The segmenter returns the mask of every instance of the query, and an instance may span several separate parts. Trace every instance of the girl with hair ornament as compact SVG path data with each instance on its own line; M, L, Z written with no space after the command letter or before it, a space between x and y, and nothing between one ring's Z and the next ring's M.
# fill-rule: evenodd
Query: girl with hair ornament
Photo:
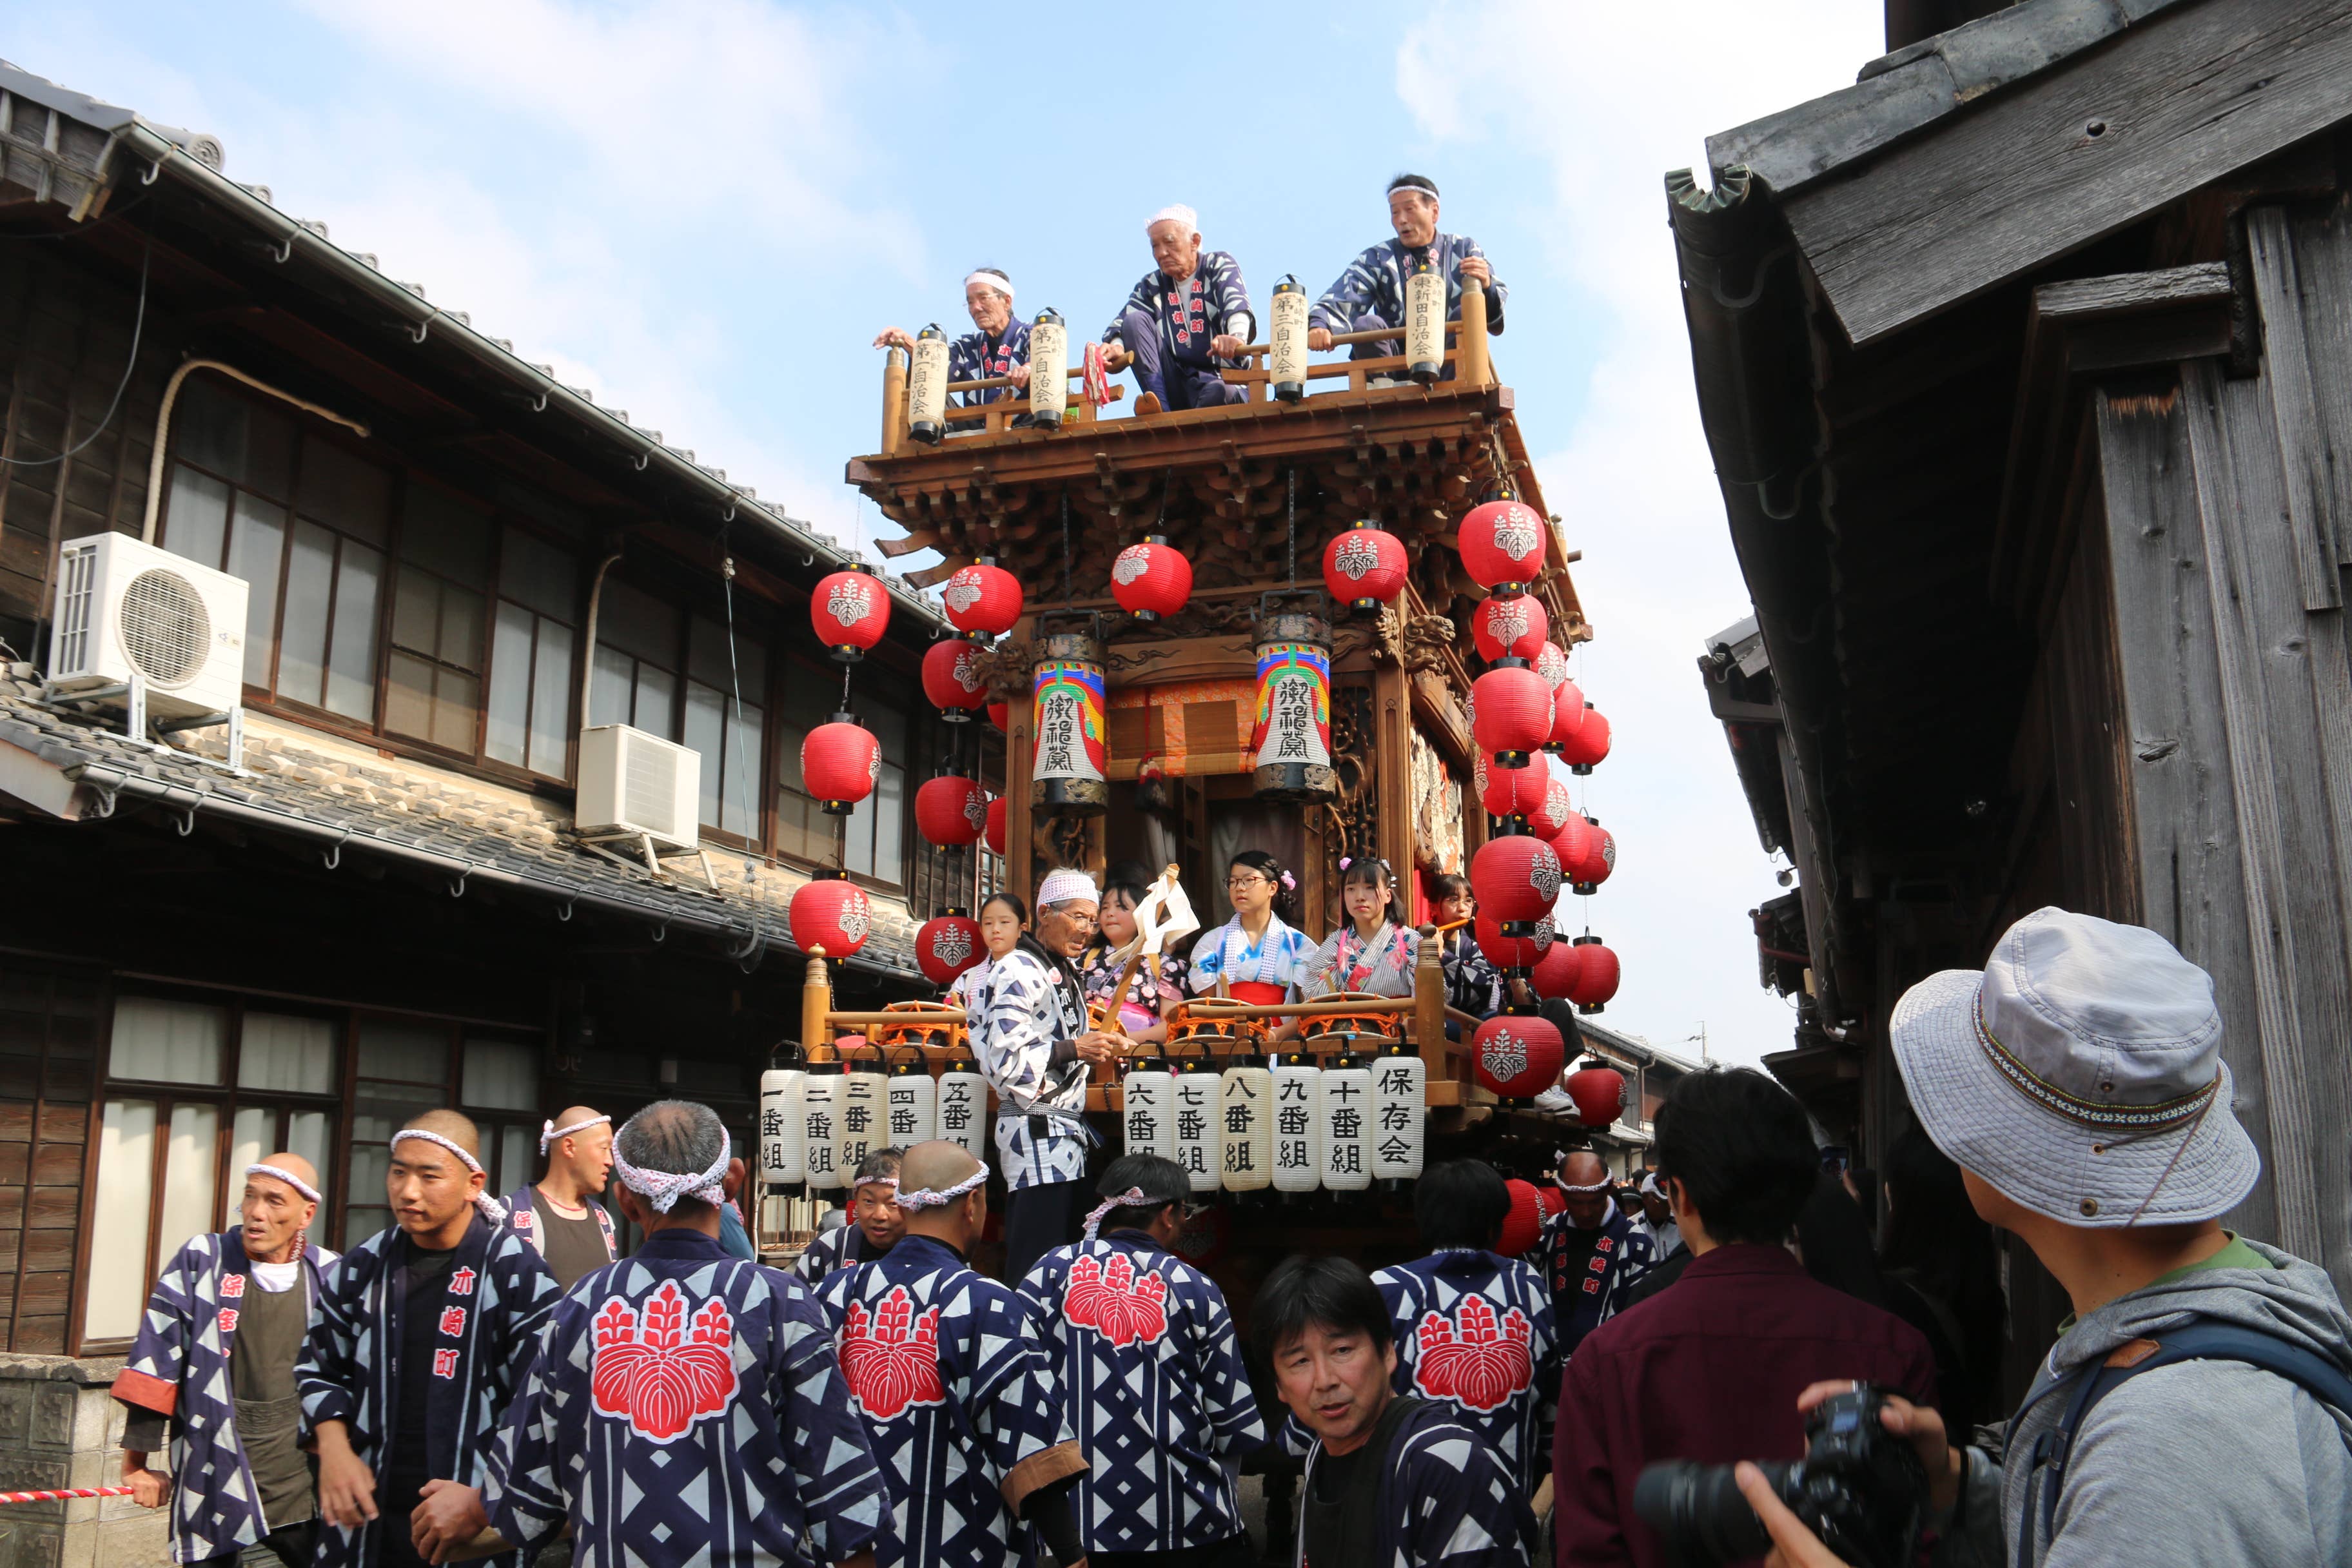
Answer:
M1204 933L1193 947L1188 981L1194 994L1216 994L1255 1005L1269 1005L1303 999L1316 951L1315 943L1286 922L1280 911L1291 906L1297 883L1272 855L1261 850L1243 850L1229 862L1226 889L1234 913L1225 923ZM1296 1032L1297 1019L1284 1019L1279 1033L1283 1037Z
M1308 964L1307 992L1360 993L1388 997L1412 996L1419 937L1404 921L1395 879L1385 859L1361 855L1342 862L1342 901L1348 920L1326 939Z

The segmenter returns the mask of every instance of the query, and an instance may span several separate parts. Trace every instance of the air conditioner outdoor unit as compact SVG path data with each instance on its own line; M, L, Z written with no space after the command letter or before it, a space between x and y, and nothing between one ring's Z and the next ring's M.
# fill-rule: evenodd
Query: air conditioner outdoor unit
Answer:
M698 847L700 755L695 751L624 724L584 728L580 736L576 830L583 838L644 837L656 847L690 852Z
M136 708L142 695L146 716L168 719L236 713L240 709L248 588L245 581L121 533L107 532L66 542L61 548L47 684L52 694L100 693Z

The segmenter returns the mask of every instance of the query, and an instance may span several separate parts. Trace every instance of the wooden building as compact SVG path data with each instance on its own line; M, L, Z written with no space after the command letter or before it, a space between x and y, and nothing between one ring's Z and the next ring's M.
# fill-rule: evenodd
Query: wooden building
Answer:
M1710 139L1711 190L1671 175L1668 192L1704 424L1756 618L1717 637L1700 664L1767 847L1787 853L1799 887L1754 912L1764 983L1801 1000L1796 1041L1770 1065L1873 1163L1908 1115L1885 1031L1903 990L1935 969L1978 965L2009 922L2051 903L2156 929L2214 975L2241 1118L2263 1153L2263 1180L2229 1223L2320 1262L2352 1290L2352 692L2344 614L2352 522L2352 11L2348 0L2027 0L1864 65L1855 86ZM2011 1277L2021 1370L2061 1314L2047 1278L2014 1249Z
M934 716L909 700L921 651L944 625L924 595L895 580L889 637L864 663L852 706L882 743L876 793L847 819L822 815L800 787L799 738L835 707L842 679L809 630L808 590L848 553L687 450L575 389L225 173L221 148L4 66L0 70L0 1351L93 1358L126 1347L159 1259L234 1214L241 1164L281 1145L310 1154L325 1175L320 1238L340 1247L381 1228L387 1135L420 1108L455 1104L483 1122L497 1189L532 1180L541 1117L576 1100L620 1114L671 1092L720 1108L746 1149L760 1069L796 1025L803 965L792 961L786 902L814 868L841 865L874 897L875 934L836 979L869 1005L914 994L913 916L949 894L911 833L908 780L939 748ZM112 530L248 583L239 755L216 727L133 736L121 713L47 689L60 543ZM583 840L572 817L583 728L621 723L699 755L698 855ZM0 1486L50 1484L68 1458L0 1440ZM40 1549L58 1510L17 1508L0 1517L0 1554Z

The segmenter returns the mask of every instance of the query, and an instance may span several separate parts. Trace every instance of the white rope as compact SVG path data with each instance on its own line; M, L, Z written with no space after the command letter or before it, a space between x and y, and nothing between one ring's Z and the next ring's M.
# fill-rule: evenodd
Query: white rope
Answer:
M909 1192L900 1187L898 1200L901 1208L919 1209L945 1206L983 1185L991 1175L990 1166L984 1162L980 1162L977 1170L965 1179L943 1190L920 1189Z
M610 1124L613 1119L610 1115L596 1115L561 1128L556 1128L551 1121L543 1121L538 1152L543 1156L547 1154L554 1141L601 1124Z
M1106 1199L1088 1213L1084 1226L1084 1238L1088 1241L1097 1240L1101 1221L1114 1209L1129 1206L1146 1206L1151 1202L1139 1187L1131 1187L1124 1192Z
M1559 1189L1565 1193L1575 1194L1595 1194L1605 1193L1611 1190L1612 1184L1611 1180L1605 1178L1598 1183L1581 1185L1559 1184Z
M323 1202L320 1192L285 1168L265 1163L257 1163L247 1165L244 1172L245 1176L265 1175L283 1182L313 1204Z
M475 1156L451 1139L435 1132L420 1129L404 1129L393 1133L387 1148L395 1148L402 1141L419 1140L433 1143L454 1154L472 1173L488 1176L485 1169ZM494 1224L504 1223L508 1212L503 1205L485 1189L475 1194L473 1200L484 1216Z
M722 1182L730 1162L730 1138L722 1127L720 1150L713 1165L700 1173L678 1173L644 1170L630 1163L615 1147L613 1155L614 1168L625 1185L646 1200L656 1212L667 1214L682 1194L715 1205L727 1201Z

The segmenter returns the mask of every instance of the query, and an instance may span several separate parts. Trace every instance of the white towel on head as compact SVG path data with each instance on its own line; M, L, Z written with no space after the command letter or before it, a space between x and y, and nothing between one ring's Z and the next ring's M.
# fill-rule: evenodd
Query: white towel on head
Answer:
M1036 898L1040 908L1078 899L1099 903L1099 892L1090 876L1082 870L1061 868L1048 873L1039 885Z
M1150 227L1163 221L1178 221L1188 234L1200 232L1197 213L1190 206L1180 203L1162 207L1147 221L1147 234Z

